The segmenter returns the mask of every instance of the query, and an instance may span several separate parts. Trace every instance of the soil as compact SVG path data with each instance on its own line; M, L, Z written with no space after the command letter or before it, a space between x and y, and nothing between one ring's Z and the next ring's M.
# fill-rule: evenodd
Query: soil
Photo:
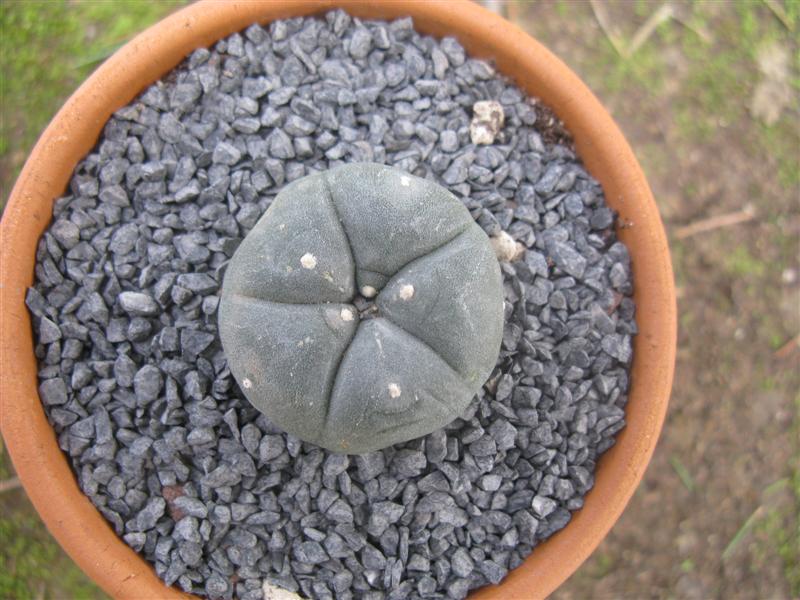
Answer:
M538 102L535 106L535 110L537 117L537 129L546 145L552 144L564 146L574 151L574 144L572 136L561 121L550 108Z
M673 20L663 25L629 61L631 74L616 90L611 83L622 67L588 4L568 3L568 17L558 17L552 5L517 4L512 16L577 71L612 112L644 166L670 235L679 297L679 350L671 405L658 448L641 485L619 522L589 560L553 597L561 600L591 598L791 598L800 593L797 475L799 449L800 353L795 336L800 332L800 290L798 286L800 190L797 183L800 124L797 110L785 110L777 129L767 129L747 112L747 102L759 77L753 61L744 61L729 75L722 65L706 65L709 75L690 62L694 33ZM745 41L733 35L740 16L732 3L710 3L694 7L694 23L713 35L714 52L735 56ZM630 2L605 5L622 36L630 40L659 4ZM680 227L714 216L739 211L750 202L757 216L749 222L679 239ZM738 96L707 103L706 74L722 89L727 76L741 79ZM766 9L755 13L760 35L774 31L779 40L787 39L780 22ZM662 86L656 85L657 68L648 66L650 59L664 61L668 72Z
M629 60L621 57L613 49L587 2L529 3L514 2L506 5L509 17L549 47L587 81L623 129L646 172L670 233L679 293L680 334L677 370L669 414L656 454L636 495L605 541L553 598L790 598L800 596L800 550L798 491L800 351L795 341L800 330L800 214L798 179L800 116L797 108L784 108L777 124L768 128L753 118L747 109L760 77L756 55L770 38L797 56L798 17L788 21L795 33L764 3L670 2L691 29L673 19L661 24ZM54 542L35 542L48 536L20 489L0 495L0 509L26 528L2 529L27 541L20 555L8 545L0 551L9 569L0 589L15 590L15 583L40 591L40 597L89 597L85 582L73 584L77 576L63 553L50 552ZM662 3L629 1L605 3L615 29L629 41ZM758 215L749 222L678 240L674 234L681 226L739 210L752 202ZM11 175L29 150L11 144L3 158L14 161L14 169L3 170L2 189L10 189ZM770 4L790 10L798 4L777 0ZM10 476L6 454L0 466L4 480ZM37 551L40 556L33 568L29 562Z

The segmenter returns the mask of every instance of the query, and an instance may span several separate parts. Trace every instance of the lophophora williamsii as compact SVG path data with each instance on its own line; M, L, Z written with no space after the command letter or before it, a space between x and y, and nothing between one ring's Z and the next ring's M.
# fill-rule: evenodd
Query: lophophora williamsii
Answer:
M503 291L499 266L490 241L459 200L443 187L394 168L368 163L347 165L304 177L286 186L238 248L225 274L219 316L220 334L230 369L247 399L277 425L301 439L341 453L365 453L428 434L459 416L490 374L497 360L503 331Z

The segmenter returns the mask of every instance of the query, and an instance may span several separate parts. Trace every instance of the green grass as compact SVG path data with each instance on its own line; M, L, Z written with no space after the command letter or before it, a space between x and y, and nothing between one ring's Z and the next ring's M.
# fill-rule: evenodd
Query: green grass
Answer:
M592 88L604 90L612 94L624 93L634 84L648 90L655 95L662 89L665 79L668 75L667 67L658 48L651 43L644 44L631 58L621 58L610 41L606 40L602 47L591 60L591 64L587 79ZM661 25L653 36L657 37L666 26Z
M129 38L183 3L175 0L157 1L133 0L4 0L0 9L0 153L0 210L4 205L14 180L36 139L64 101L98 64ZM0 498L0 600L50 599L59 600L86 600L106 597L74 564L49 534L21 489L5 492ZM0 480L13 476L13 469L0 443Z
M712 141L743 122L749 122L748 101L758 80L757 58L759 50L771 42L785 45L791 53L793 87L800 93L800 49L796 32L800 25L800 1L784 2L788 22L795 28L793 33L761 1L750 0L733 3L735 10L724 11L724 18L720 19L714 15L720 12L718 3L706 1L689 4L689 13L682 18L683 24L671 19L661 23L650 38L633 56L623 59L607 38L598 51L586 59L583 71L590 86L603 92L608 97L629 93L636 88L655 98L664 88L665 84L680 76L680 85L693 93L679 95L671 109L681 145L691 146ZM751 142L763 153L777 158L779 179L786 190L796 193L800 184L800 132L797 127L796 108L789 107L775 126L757 124L755 137ZM658 8L658 3L638 1L630 5L642 23ZM672 71L669 51L678 48L688 65L685 74ZM621 42L626 46L635 33L629 30ZM646 162L651 152L642 152Z
M791 488L794 500L793 510L775 514L767 523L767 534L776 548L783 563L785 577L790 586L791 593L795 597L800 596L800 519L798 515L800 511L800 465L796 465L791 482Z
M669 460L671 465L684 486L689 492L693 492L695 487L694 481L688 469L678 456L672 455Z
M747 102L758 79L756 56L764 44L778 42L790 48L793 65L792 86L800 91L800 1L783 1L789 29L761 2L741 0L733 10L718 11L716 2L688 3L687 27L673 21L663 22L634 56L622 60L609 42L587 56L583 70L590 85L608 98L645 92L655 98L679 74L684 91L670 108L677 139L672 140L683 152L708 143L724 151L724 132L751 122ZM183 2L179 0L3 0L0 22L0 209L24 160L35 141L64 100L97 65L127 39ZM0 600L33 598L76 599L105 597L78 569L51 538L20 489L0 495ZM793 596L800 597L800 449L795 450L790 476L779 492L786 501L766 507L744 530L757 533L755 543L763 555L780 559ZM771 236L780 247L780 255L763 259L758 247L739 245L719 266L732 283L747 279L747 295L774 293L780 265L792 264L797 238ZM747 141L761 154L776 157L778 181L787 193L796 193L800 180L796 108L772 126L748 126ZM759 338L765 355L793 335L775 313L765 313L758 324ZM678 286L691 285L686 273L690 241L672 243ZM645 164L668 168L668 155L659 144L640 148ZM615 569L615 556L601 552L594 559L595 576L602 577ZM558 17L567 20L574 11L589 11L584 4L558 0L553 9ZM690 472L677 457L672 457L671 466L689 492L696 486ZM661 2L638 0L631 5L641 24ZM759 386L765 390L782 390L781 380L760 368ZM688 69L678 74L672 71L669 51L679 51ZM687 310L681 313L681 327L690 332L699 313ZM0 480L14 473L0 445ZM689 558L680 563L681 570L688 573L703 566ZM759 190L742 190L742 198L759 199ZM720 373L731 368L730 356L720 358ZM691 181L681 193L690 198L697 194ZM696 31L711 31L714 42L705 41ZM772 227L772 214L758 216ZM713 15L716 11L725 14L722 24ZM796 430L800 440L800 403ZM726 312L736 309L727 299ZM728 353L741 351L732 344ZM629 40L634 30L626 30Z
M767 270L765 263L756 257L752 255L747 247L741 245L736 247L726 260L726 268L734 277L741 277L760 278L764 276Z
M780 301L781 290L775 284L780 281L782 265L791 264L793 254L796 250L797 237L787 233L778 223L766 220L773 236L772 245L772 254L768 257L761 256L758 245L753 249L743 244L736 245L722 261L722 265L732 287L738 285L751 303L757 303L759 298L770 297L775 304ZM768 352L758 357L757 361L762 368L766 368L771 360L771 353L779 348L797 333L789 329L790 325L782 318L781 314L773 311L763 311L753 317L758 323L758 337L755 341ZM726 304L724 310L731 311L736 309L729 296L719 296L718 301Z
M607 39L601 50L587 57L581 69L590 85L601 92L613 104L616 97L639 94L656 99L668 82L684 90L668 108L673 121L670 142L684 150L716 147L722 152L735 134L746 136L755 156L768 157L762 168L773 170L784 193L796 197L800 188L800 136L796 105L785 108L779 121L770 127L751 117L748 104L761 75L757 66L759 52L769 44L779 44L788 49L791 57L791 85L800 96L800 1L780 2L786 11L787 28L762 1L740 1L728 6L733 10L721 10L719 3L701 1L685 5L684 24L671 20L661 24L638 52L628 59L621 58ZM762 202L765 190L752 187L742 190L742 203L749 201L760 209L755 222L745 227L760 227L770 239L769 253L761 246L721 232L709 233L731 250L719 263L730 289L747 296L744 305L762 305L766 295L776 304L780 299L780 269L795 262L798 238L771 206ZM793 598L800 595L800 447L793 448L792 471L779 504L767 498L778 491L765 490L765 505L744 522L729 544L728 555L739 545L747 544L754 557L780 561ZM795 334L777 311L766 311L757 318L757 344L763 350L757 360L761 389L782 390L784 385L768 372L772 352ZM690 286L686 270L695 266L687 257L686 245L695 246L696 241L672 240L671 247L678 287ZM645 166L659 167L668 154L659 147L639 147ZM642 23L657 9L659 4L640 0L628 4ZM688 491L695 487L689 470L673 455L669 463ZM735 364L733 353L741 351L735 348L720 353L717 370L723 374ZM731 293L717 296L722 313L737 310ZM690 332L696 313L687 309L680 314L681 327ZM698 196L694 180L689 180L681 191L683 198ZM672 71L670 61L678 51L684 70ZM689 573L697 568L691 557L680 564L681 571ZM593 561L601 576L609 559L603 555ZM796 439L800 440L800 411L798 407ZM629 29L623 44L630 40L635 30Z
M682 137L688 142L702 142L721 133L721 130L749 120L748 101L760 76L756 67L759 51L771 44L779 44L789 49L792 59L793 87L800 92L800 79L797 75L800 64L800 52L797 36L775 17L763 2L743 1L734 3L736 9L713 28L715 43L711 44L687 32L683 34L681 48L690 65L685 85L695 92L691 95L684 95L676 107L676 122ZM800 133L797 128L796 115L788 114L796 109L789 106L775 125L769 126L757 121L757 135L753 142L766 154L777 157L781 184L788 190L796 191L800 181ZM713 4L697 2L688 23L697 30L711 30L708 13ZM788 20L795 28L800 20L800 2L785 2L785 7Z
M614 569L615 563L614 557L610 554L602 552L598 552L597 556L594 559L591 568L593 577L597 579L601 579L610 573Z
M3 540L3 549L0 553L0 598L7 599L48 598L60 598L71 600L105 598L106 596L95 586L74 565L42 526L36 515L17 515L14 519L4 518L0 519L0 540Z
M752 548L756 570L759 564L777 555L782 564L784 576L793 598L800 597L800 441L797 445L790 464L791 473L787 479L781 480L768 487L763 493L765 510L764 517L754 526L756 537ZM800 394L795 398L795 409L794 426L795 440L800 440Z
M743 364L742 356L750 359L753 392L794 393L796 355L779 362L773 352L797 334L797 318L786 318L784 306L795 290L780 282L782 269L797 266L797 213L790 200L800 195L800 124L797 101L787 105L775 125L768 126L750 114L751 99L762 77L757 60L766 47L779 44L790 56L790 82L796 98L800 95L800 1L773 0L787 14L777 17L763 0L699 1L675 4L681 18L664 21L632 57L624 59L598 27L597 19L586 3L564 3L562 17L579 21L593 39L592 52L574 53L570 61L625 126L629 121L636 154L656 184L673 195L664 206L669 227L739 209L750 203L757 209L753 221L682 240L672 239L670 243L677 286L685 292L679 303L680 329L690 336L709 321L731 338L739 326L746 335L748 349L740 342L712 348L714 378L724 385L737 378L727 376ZM780 564L791 597L800 597L800 407L789 467L775 476L785 486L763 491L761 503L733 527L725 555L736 562L764 557L753 569L752 579L759 581L759 566ZM663 4L658 0L613 0L605 3L613 30L621 34L623 47L627 46L638 28ZM726 169L692 172L678 156L726 156L729 147L738 163L730 162L730 172L739 171L748 160L756 163L754 174L733 178L744 184L731 194L725 185L703 187L704 177L727 177ZM667 463L688 492L705 486L691 477L695 466L689 457L672 454ZM615 555L595 555L586 574L590 580L604 576ZM709 561L692 556L675 565L683 572L709 572ZM758 400L747 390L731 397L731 410L742 410L741 403ZM543 28L541 38L560 50L558 30ZM537 21L532 16L530 28L536 35ZM696 389L676 382L677 390ZM653 120L651 130L642 121ZM731 525L720 520L716 527ZM697 272L708 273L701 281Z
M56 600L99 600L108 598L72 561L49 534L20 487L3 493L0 497L0 599L7 600L51 599ZM4 447L0 444L0 479L5 480L12 476L14 472Z
M778 161L778 176L780 184L787 190L800 190L800 140L800 132L787 129L786 118L771 127L763 126L762 131L762 141L767 147L771 148ZM800 59L794 68L794 72L800 72ZM800 96L800 86L796 81L793 85Z
M92 1L40 0L4 0L0 16L0 113L0 200L4 203L14 179L38 136L66 98L102 60L128 39L182 3L176 0L153 1L135 0L96 0Z
M799 394L795 399L794 439L797 446L791 460L792 473L789 484L789 489L793 499L793 505L784 511L777 527L768 529L768 535L777 549L784 566L784 573L794 597L800 597L800 440L800 398Z

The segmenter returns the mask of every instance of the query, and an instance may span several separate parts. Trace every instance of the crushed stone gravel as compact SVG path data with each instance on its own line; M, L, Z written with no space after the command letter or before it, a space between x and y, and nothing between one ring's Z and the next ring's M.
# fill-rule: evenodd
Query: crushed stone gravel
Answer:
M577 160L565 130L549 111L495 72L491 64L471 59L454 38L438 40L415 33L411 19L365 23L336 10L319 19L297 18L251 27L192 54L185 63L110 118L97 146L76 168L66 195L54 203L54 220L41 239L28 306L34 317L41 400L83 490L126 542L149 561L166 583L208 598L261 599L272 585L313 598L463 598L471 589L500 581L542 541L566 525L592 485L596 462L622 427L635 324L629 252L614 236L614 214L605 206L602 191ZM503 263L506 328L496 370L463 416L423 438L363 456L335 455L285 434L250 407L232 380L218 339L215 314L226 263L285 182L353 160L386 163L449 187L489 236L507 235L521 247L516 261ZM490 100L501 104L505 119L492 144L476 146L469 137L474 103Z

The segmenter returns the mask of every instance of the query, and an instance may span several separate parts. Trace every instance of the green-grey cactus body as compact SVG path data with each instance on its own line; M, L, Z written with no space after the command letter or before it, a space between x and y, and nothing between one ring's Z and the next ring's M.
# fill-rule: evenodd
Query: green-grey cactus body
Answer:
M462 412L489 375L497 359L503 331L503 296L500 269L488 239L456 197L437 184L382 165L364 163L347 165L297 180L284 188L235 253L225 275L219 313L219 329L230 370L249 401L286 432L331 450L354 454L367 452L424 435L447 424ZM357 296L374 297L374 306L363 319L353 302Z

